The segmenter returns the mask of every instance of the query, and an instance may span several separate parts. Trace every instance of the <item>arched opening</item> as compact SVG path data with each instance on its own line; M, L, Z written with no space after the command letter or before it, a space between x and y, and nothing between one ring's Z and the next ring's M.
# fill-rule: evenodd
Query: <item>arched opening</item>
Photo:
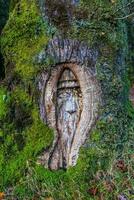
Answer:
M68 63L62 63L55 66L51 71L51 73L47 72L42 73L43 83L40 82L42 91L42 95L40 99L40 111L42 120L50 126L54 131L54 140L52 146L47 150L43 152L39 158L39 162L52 170L56 170L62 168L66 169L70 166L75 166L77 162L80 147L84 144L89 134L91 129L95 122L97 118L98 112L98 107L101 99L100 97L101 91L98 83L94 75L90 72L90 68L85 67L72 62Z

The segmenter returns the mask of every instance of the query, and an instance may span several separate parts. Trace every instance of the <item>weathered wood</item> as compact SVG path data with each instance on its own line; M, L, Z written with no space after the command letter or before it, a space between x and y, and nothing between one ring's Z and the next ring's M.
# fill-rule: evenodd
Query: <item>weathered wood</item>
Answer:
M41 88L41 100L40 105L45 107L45 111L43 114L42 107L40 113L42 118L48 125L54 129L55 134L55 138L52 146L47 152L45 151L39 159L39 162L48 167L55 170L61 168L65 168L75 165L78 157L79 149L85 142L90 131L97 117L98 111L98 106L100 102L100 89L99 85L96 80L95 75L90 72L90 68L83 66L78 65L75 63L65 63L63 64L59 64L52 68L50 74L48 72L44 72L40 77L44 77L44 82ZM61 83L65 82L62 86ZM72 82L72 85L69 83Z

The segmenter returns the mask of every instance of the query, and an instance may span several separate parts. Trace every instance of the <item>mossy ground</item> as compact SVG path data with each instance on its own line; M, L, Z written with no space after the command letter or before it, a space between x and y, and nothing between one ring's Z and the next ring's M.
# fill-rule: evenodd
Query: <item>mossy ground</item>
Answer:
M134 127L133 123L134 119L134 111L128 99L129 82L127 76L127 61L128 50L127 29L126 22L117 20L118 16L125 14L124 8L119 13L115 11L124 5L125 1L104 1L96 0L90 1L82 0L79 7L74 11L74 17L73 21L69 26L68 32L61 29L62 25L50 20L54 23L50 26L48 22L44 22L41 17L38 5L36 1L31 1L21 0L20 3L14 4L11 9L10 17L3 31L2 43L3 53L5 57L6 73L6 77L0 89L0 144L0 190L8 193L9 188L11 189L10 194L21 200L52 198L56 200L93 200L91 199L112 200L117 199L119 195L125 196L129 199L133 199L134 186L133 173L134 160L133 143ZM37 100L38 94L36 87L36 80L38 73L51 63L45 60L45 64L39 65L36 61L35 57L47 44L54 34L60 33L64 36L77 39L81 41L85 41L90 45L95 46L100 52L96 67L98 73L97 78L101 84L103 97L103 106L100 110L100 116L85 146L81 148L79 159L76 167L71 168L66 171L62 170L55 172L46 169L37 163L37 156L46 148L52 144L53 136L53 132L40 120ZM11 196L7 196L6 199L11 199Z

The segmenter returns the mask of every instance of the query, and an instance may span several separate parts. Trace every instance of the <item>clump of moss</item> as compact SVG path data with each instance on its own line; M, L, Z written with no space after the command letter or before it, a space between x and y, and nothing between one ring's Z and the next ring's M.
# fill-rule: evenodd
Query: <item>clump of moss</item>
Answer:
M48 24L43 22L38 9L37 3L32 1L20 0L22 1L11 2L10 16L8 22L5 27L3 32L2 41L2 45L3 53L5 56L6 74L5 85L7 89L10 101L7 105L7 95L4 94L5 90L2 88L0 93L1 99L1 103L3 108L0 113L1 117L1 135L2 143L1 147L0 154L3 159L1 159L1 166L4 166L5 162L8 162L6 169L1 168L0 172L4 178L1 182L1 187L5 187L5 185L13 184L15 180L19 180L23 175L25 171L26 165L27 160L31 159L34 160L38 153L44 148L48 146L52 143L53 137L52 131L45 126L39 117L39 114L37 108L36 97L34 96L36 88L34 81L37 74L40 70L40 66L35 62L35 57L45 45L47 45L48 41L51 36L47 31Z
M6 114L7 110L6 101L5 103L6 99L6 93L4 89L2 88L0 88L0 108L1 106L0 113L0 118L4 117Z
M107 1L99 1L95 0L91 2L87 1L83 0L85 1L80 1L80 3L78 7L76 7L76 9L74 13L74 19L73 24L70 31L69 32L70 36L77 39L85 41L88 41L89 45L100 45L104 44L115 49L119 47L119 41L122 42L119 39L121 36L117 29L118 29L118 21L116 20L117 16L116 10L117 2L111 3L113 2Z
M5 129L4 138L4 142L1 147L5 150L4 151L0 151L0 155L4 154L3 161L0 162L2 163L6 162L6 167L1 171L0 172L1 172L3 176L3 181L0 183L3 185L14 184L16 180L20 179L25 173L26 169L26 164L28 160L31 160L36 161L37 156L41 151L47 147L52 144L53 138L53 131L51 130L46 126L44 124L41 120L39 116L38 112L36 108L35 107L32 111L31 115L32 119L32 124L28 126L21 132L17 132L17 131L13 125L12 130L12 132L8 133Z
M49 37L46 32L47 26L47 22L46 24L42 22L42 18L39 14L38 6L37 8L36 2L21 0L20 2L16 4L15 8L10 15L8 22L5 27L4 31L2 32L4 33L2 39L2 46L4 53L6 57L6 62L10 61L11 62L15 64L15 68L14 71L21 75L21 77L25 78L26 79L31 78L36 74L39 69L36 62L35 64L34 61L34 56L47 44Z

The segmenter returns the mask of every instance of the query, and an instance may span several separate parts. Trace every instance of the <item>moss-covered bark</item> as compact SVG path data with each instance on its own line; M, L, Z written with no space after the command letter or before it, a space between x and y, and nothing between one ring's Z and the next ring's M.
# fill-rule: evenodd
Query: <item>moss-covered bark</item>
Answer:
M3 28L6 23L7 19L8 19L9 9L10 0L7 0L6 2L2 0L0 2L0 36L2 32L2 30ZM0 49L0 80L4 79L5 75L4 60L4 59L1 52L1 47Z
M58 17L54 20L53 12L49 12L47 17L42 19L40 8L38 1L31 1L21 0L14 8L11 12L3 33L2 42L2 48L5 59L6 77L3 83L0 87L0 105L1 109L0 114L0 173L2 174L0 182L0 189L6 193L9 187L11 187L11 193L19 199L31 199L35 198L40 199L50 197L56 200L64 200L81 199L79 200L102 199L107 200L120 198L124 196L128 199L133 199L133 157L134 111L128 99L129 81L127 77L128 57L128 33L126 21L118 19L128 14L126 9L127 1L106 1L94 0L89 2L88 0L81 0L77 6L68 5L63 3L64 7L62 11L56 7L59 6L56 1L49 5L49 9L58 9ZM53 132L40 120L38 105L38 92L36 88L37 75L43 70L47 70L53 61L48 57L42 63L38 63L36 57L48 43L50 39L57 35L66 38L71 38L85 42L99 51L99 56L96 64L97 72L97 78L101 85L103 96L103 106L100 110L100 116L97 123L92 132L88 142L81 150L80 157L77 166L66 171L60 170L56 172L52 172L37 164L36 159L43 149L51 145L53 138ZM65 27L61 17L68 16L65 9L71 9L71 19Z

